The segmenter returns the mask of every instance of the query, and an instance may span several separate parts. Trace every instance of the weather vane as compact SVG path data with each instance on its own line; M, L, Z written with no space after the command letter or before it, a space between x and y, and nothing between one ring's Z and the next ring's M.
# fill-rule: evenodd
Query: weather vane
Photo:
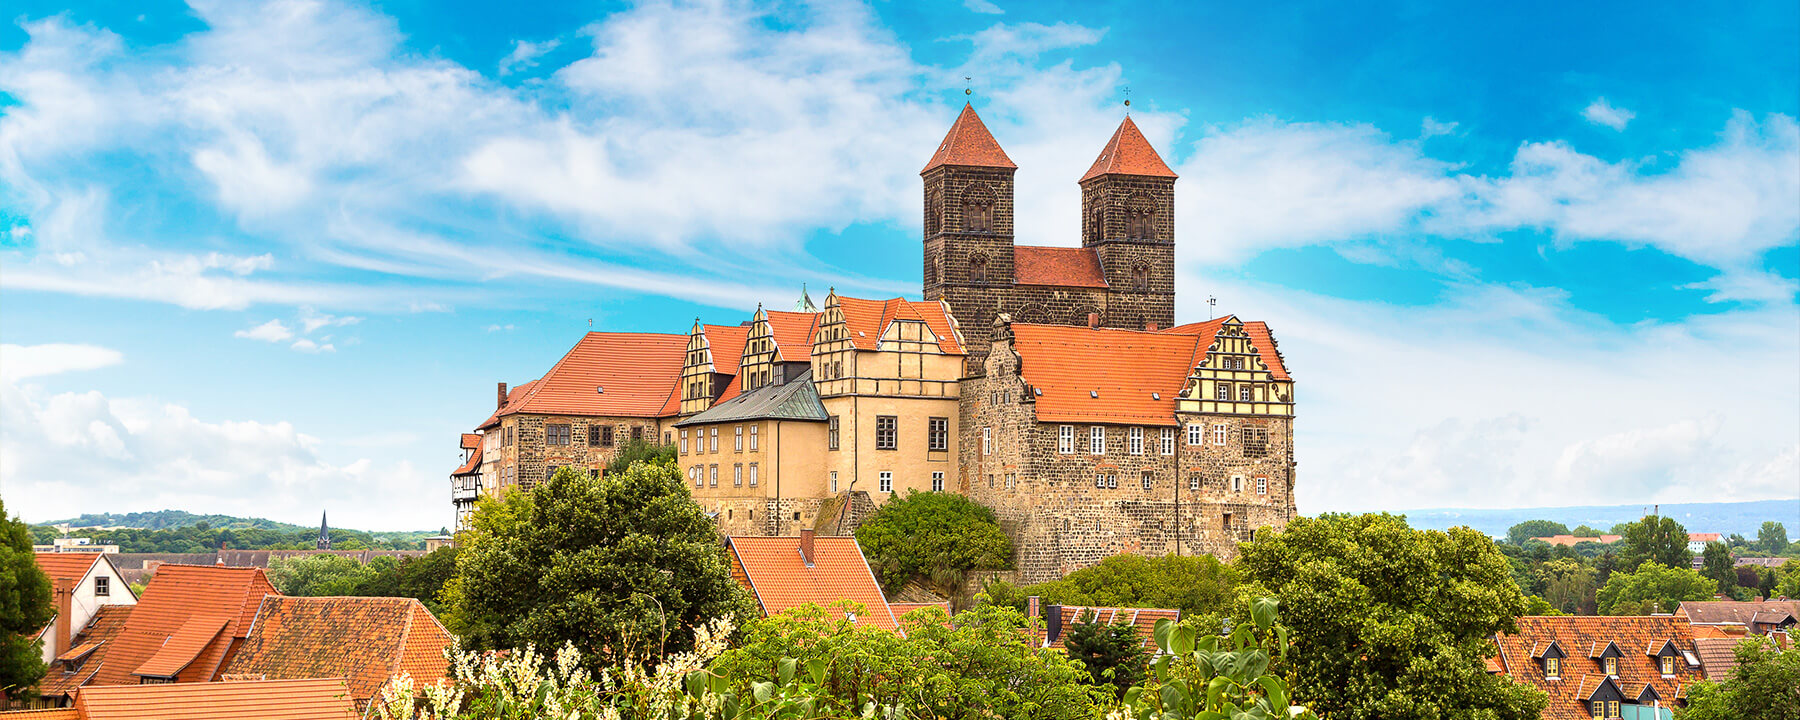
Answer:
M1123 103L1129 113L1129 108L1131 104L1129 96L1131 91L1129 86L1125 86L1123 90L1126 97Z
M972 77L968 76L965 76L965 81L966 85L965 90L965 96L972 95Z

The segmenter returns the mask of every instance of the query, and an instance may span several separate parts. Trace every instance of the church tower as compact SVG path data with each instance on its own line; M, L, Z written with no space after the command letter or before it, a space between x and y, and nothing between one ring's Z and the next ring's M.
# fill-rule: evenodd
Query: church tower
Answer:
M921 174L924 192L923 255L923 295L926 300L947 300L971 347L986 349L988 324L1014 282L1013 222L1015 166L971 107L967 103Z
M1165 328L1174 325L1174 184L1177 178L1127 115L1079 184L1082 190L1082 245L1097 253L1110 292L1107 325L1140 328L1149 323Z

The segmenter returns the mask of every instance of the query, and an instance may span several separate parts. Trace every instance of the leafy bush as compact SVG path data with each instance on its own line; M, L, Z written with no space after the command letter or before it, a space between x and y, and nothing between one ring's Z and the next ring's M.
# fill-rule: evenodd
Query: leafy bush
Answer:
M1025 610L1027 597L1037 595L1046 608L1049 604L1118 607L1168 608L1181 610L1184 616L1204 615L1223 616L1233 602L1242 575L1237 569L1209 555L1146 557L1138 555L1114 555L1096 565L1073 572L1061 579L1027 586L996 583L986 588L990 601Z
M1273 660L1286 659L1289 648L1288 630L1277 623L1277 600L1260 597L1251 603L1251 622L1240 624L1226 636L1198 633L1193 624L1162 619L1155 626L1154 637L1161 654L1150 663L1151 681L1126 691L1123 704L1128 716L1137 720L1217 720L1242 718L1246 720L1313 720L1318 717L1306 707L1292 705L1287 679L1269 671Z
M1119 696L1142 679L1147 655L1143 639L1138 633L1135 625L1128 622L1113 623L1099 620L1094 611L1090 610L1083 613L1063 634L1064 648L1069 657L1081 662L1086 668L1094 685L1114 688Z
M378 570L353 557L331 554L271 558L266 571L269 581L282 594L297 596L333 596L356 595L363 584L376 577ZM392 564L392 558L376 558Z
M1599 613L1603 615L1640 615L1661 612L1673 612L1682 601L1711 599L1719 586L1716 582L1688 568L1669 568L1653 562L1645 562L1630 572L1614 572L1597 594Z
M855 536L884 587L892 593L915 579L925 580L947 593L959 588L968 571L1010 568L1013 550L1012 543L999 526L992 510L959 494L912 491L890 500L860 525Z

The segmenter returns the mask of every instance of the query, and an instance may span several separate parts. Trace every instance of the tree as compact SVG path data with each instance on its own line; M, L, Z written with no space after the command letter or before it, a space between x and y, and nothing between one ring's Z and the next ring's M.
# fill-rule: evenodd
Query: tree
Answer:
M1765 521L1760 527L1756 544L1758 548L1772 554L1779 554L1785 551L1789 545L1785 525L1775 521Z
M1776 592L1777 596L1793 599L1800 599L1800 561L1788 561L1782 566Z
M419 600L435 613L440 609L439 596L444 586L455 573L455 562L458 552L455 547L443 547L427 555L403 558L390 568L378 571L376 575L363 583L355 594L366 596L409 597Z
M1728 593L1737 585L1737 574L1732 556L1724 544L1717 542L1708 542L1705 546L1701 574L1717 583L1717 592Z
M1645 561L1655 562L1668 568L1685 568L1690 566L1692 557L1687 548L1687 534L1685 528L1672 518L1652 515L1623 526L1622 538L1621 569L1632 570Z
M641 440L631 440L619 447L614 457L608 464L604 472L609 475L624 474L634 463L643 462L655 465L673 463L677 457L675 445L652 442Z
M1605 534L1598 529L1585 524L1581 524L1569 532L1576 537L1599 537Z
M1547 703L1541 691L1486 672L1485 658L1494 653L1493 634L1517 631L1513 619L1527 608L1525 599L1511 579L1508 563L1485 534L1463 526L1446 532L1412 530L1402 517L1384 514L1326 516L1294 519L1281 531L1240 546L1247 585L1241 595L1278 597L1285 622L1293 629L1294 649L1282 667L1292 675L1294 697L1322 716L1342 720L1434 718L1444 720L1524 720L1537 718Z
M476 649L522 648L531 645L548 650L572 643L592 672L627 660L692 649L692 629L713 618L752 616L755 608L730 573L718 533L689 494L675 465L638 463L623 473L595 479L587 472L564 468L540 486L480 501L456 559L456 575L442 593L451 609L449 625Z
M1559 559L1545 563L1538 569L1544 580L1543 599L1559 612L1567 614L1590 615L1596 612L1596 593L1600 586L1595 577L1595 570L1576 559Z
M1728 548L1734 549L1750 547L1751 543L1741 534L1737 533L1732 533L1726 537Z
M1278 600L1258 597L1250 602L1249 617L1224 635L1200 631L1186 620L1178 624L1165 618L1156 623L1153 634L1160 653L1150 665L1152 676L1145 684L1127 690L1124 699L1125 716L1145 720L1222 720L1226 718L1317 720L1311 709L1291 704L1292 695L1287 679L1271 669L1272 664L1285 663L1291 648L1288 629L1277 623Z
M5 512L4 501L0 499L0 694L15 697L28 697L47 669L37 635L54 617L51 580L37 565L33 552L31 534L25 523Z
M1528 539L1570 534L1568 528L1562 523L1546 520L1527 520L1514 525L1508 530L1507 536L1510 543L1517 546L1523 546Z
M1050 604L1179 609L1184 617L1207 614L1221 616L1228 612L1241 578L1237 569L1209 555L1144 557L1140 555L1123 554L1107 557L1097 564L1071 573L1061 579L1017 588L1003 586L989 587L989 595L1007 595L1009 604L1023 611L1028 596L1037 595L1046 608Z
M1013 547L1010 540L998 525L992 510L959 494L911 491L891 499L859 526L855 536L884 586L892 593L915 579L926 580L942 590L958 589L968 571L1010 568Z
M1687 707L1676 712L1676 720L1790 720L1800 717L1800 652L1783 652L1766 638L1752 637L1738 644L1733 650L1737 665L1730 677L1721 682L1697 682L1689 690Z
M1093 610L1087 610L1064 632L1064 648L1070 658L1083 662L1095 686L1111 686L1121 698L1126 690L1141 681L1145 668L1146 656L1145 641L1132 623L1114 623L1101 621Z
M1709 600L1718 590L1717 582L1687 568L1669 568L1653 562L1641 564L1635 571L1615 571L1597 595L1599 613L1603 615L1645 615L1658 612L1674 612L1681 601Z
M319 554L271 558L266 573L270 583L282 594L298 596L332 596L357 595L360 586L377 575L377 570L365 565L353 557L331 554Z

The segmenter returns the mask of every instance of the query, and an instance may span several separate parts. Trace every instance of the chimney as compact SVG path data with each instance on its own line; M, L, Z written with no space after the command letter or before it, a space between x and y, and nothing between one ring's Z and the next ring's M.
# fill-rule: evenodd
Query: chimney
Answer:
M1040 597L1036 595L1032 595L1027 598L1027 619L1030 623L1034 645L1039 639L1039 629L1041 626L1038 622L1040 618Z
M502 409L506 403L508 387L506 382L499 382L497 386L497 400L496 409Z
M1151 321L1147 323L1145 330L1149 332L1158 332L1159 328L1158 323L1154 321Z
M804 562L807 567L812 567L814 563L814 530L810 529L801 529L799 537L799 551Z
M1088 327L1093 328L1098 328L1100 323L1098 312L1093 313L1089 313L1087 319Z
M72 604L73 589L65 578L55 578L53 585L53 589L56 614L54 622L52 647L55 657L60 657L70 649Z

